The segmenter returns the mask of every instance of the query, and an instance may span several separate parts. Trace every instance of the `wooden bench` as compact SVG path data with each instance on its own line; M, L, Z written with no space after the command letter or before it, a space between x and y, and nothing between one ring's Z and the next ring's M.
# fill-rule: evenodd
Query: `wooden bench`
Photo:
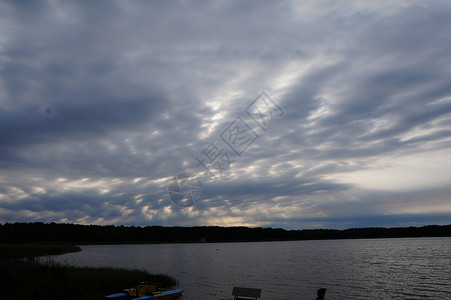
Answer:
M261 295L261 289L253 288L233 287L232 295L234 296L234 300L239 300L252 299L257 300ZM241 297L246 297L244 298Z

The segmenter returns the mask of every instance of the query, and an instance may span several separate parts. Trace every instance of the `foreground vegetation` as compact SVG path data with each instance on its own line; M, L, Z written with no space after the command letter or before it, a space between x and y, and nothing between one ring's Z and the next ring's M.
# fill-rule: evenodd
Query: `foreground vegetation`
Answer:
M67 251L77 251L78 247L67 245L0 245L0 253L2 257L0 261L0 300L17 299L101 299L108 294L119 292L124 288L131 287L142 281L147 281L157 283L162 287L168 287L176 285L175 279L169 276L161 274L154 275L142 270L132 270L109 268L76 267L55 262L50 256L37 258L38 255L60 254L63 248ZM26 254L20 258L18 253ZM12 249L19 249L16 254Z

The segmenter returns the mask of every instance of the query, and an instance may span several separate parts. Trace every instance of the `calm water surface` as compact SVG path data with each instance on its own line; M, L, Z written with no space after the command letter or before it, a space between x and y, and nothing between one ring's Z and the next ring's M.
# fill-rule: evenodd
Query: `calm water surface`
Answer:
M232 243L166 244L142 245L97 245L81 246L81 252L62 255L57 257L58 261L81 266L105 266L144 269L152 273L163 273L173 275L179 282L179 287L185 290L182 300L201 299L230 299L233 286L255 287L262 288L262 299L315 299L317 288L327 287L326 299L451 299L451 238L406 238L396 239L337 240L276 242Z

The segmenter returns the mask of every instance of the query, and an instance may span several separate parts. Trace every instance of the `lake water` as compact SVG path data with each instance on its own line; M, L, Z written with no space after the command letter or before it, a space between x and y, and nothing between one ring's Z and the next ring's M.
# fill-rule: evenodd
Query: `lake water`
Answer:
M400 239L325 240L317 241L264 242L238 243L161 244L143 245L97 245L81 246L81 252L56 256L57 261L82 266L104 266L145 269L152 273L163 273L173 275L179 282L179 287L184 289L183 300L231 299L232 286L237 286L262 288L262 300L295 299L315 299L317 289L321 287L327 288L326 299L451 299L451 238L406 238Z

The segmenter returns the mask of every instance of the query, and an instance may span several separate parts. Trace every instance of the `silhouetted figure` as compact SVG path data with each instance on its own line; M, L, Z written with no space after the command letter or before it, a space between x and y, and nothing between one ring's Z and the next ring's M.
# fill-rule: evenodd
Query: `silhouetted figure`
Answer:
M317 295L318 297L314 300L325 300L325 298L326 288L320 288L319 290L318 288Z

